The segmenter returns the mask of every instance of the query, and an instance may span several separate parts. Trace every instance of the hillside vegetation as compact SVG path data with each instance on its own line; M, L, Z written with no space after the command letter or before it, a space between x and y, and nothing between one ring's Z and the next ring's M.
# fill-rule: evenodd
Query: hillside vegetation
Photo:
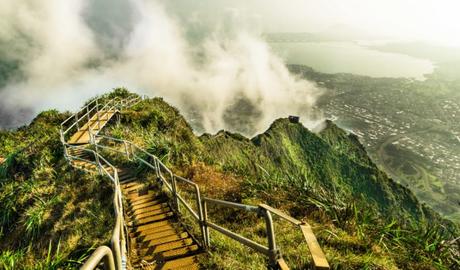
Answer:
M410 190L396 183L375 166L356 137L348 134L329 121L321 132L315 134L300 124L277 118L265 133L251 139L226 131L198 136L178 111L159 98L145 100L130 110L122 112L119 122L113 122L103 131L109 135L129 140L155 154L178 174L197 182L205 196L250 204L267 203L311 224L333 269L454 269L460 266L458 232L456 225L446 220L418 201ZM0 267L14 269L19 267L66 268L77 267L94 246L108 242L111 228L111 192L109 181L79 172L69 167L63 157L58 135L59 123L68 115L50 111L41 114L28 126L15 131L0 132L0 155L8 158L1 167L0 182L0 226ZM204 267L210 269L264 269L265 258L218 234L211 233L212 247L209 256L201 262ZM276 219L275 229L279 234L278 242L290 266L294 269L304 269L309 263L308 251L299 233L286 224ZM214 221L262 243L265 239L263 222L258 218L241 213L211 209L210 214ZM127 95L126 89L118 89L110 95Z
M63 157L63 151L59 138L59 125L68 115L53 110L44 112L37 116L30 125L14 131L0 131L0 156L7 159L0 167L0 269L58 269L77 268L99 244L108 243L112 226L112 189L109 181L80 172L71 168Z

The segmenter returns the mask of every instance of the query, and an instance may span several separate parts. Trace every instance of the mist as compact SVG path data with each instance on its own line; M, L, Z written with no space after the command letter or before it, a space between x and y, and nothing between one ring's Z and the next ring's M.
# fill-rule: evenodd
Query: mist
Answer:
M0 127L9 128L24 124L31 120L37 112L46 109L75 110L87 99L116 87L123 86L137 93L163 97L182 111L198 132L214 133L221 129L228 129L250 135L265 130L274 119L292 114L300 115L305 123L315 123L322 118L313 108L322 91L311 82L297 78L290 74L282 60L271 52L269 47L260 37L260 30L252 17L238 9L226 8L219 11L221 16L212 26L200 31L199 39L190 35L199 24L199 18L195 18L196 24L184 21L161 1L133 0L66 1L54 0L29 0L21 1L7 0L0 3L0 62L9 63L17 68L7 76L6 83L0 85Z

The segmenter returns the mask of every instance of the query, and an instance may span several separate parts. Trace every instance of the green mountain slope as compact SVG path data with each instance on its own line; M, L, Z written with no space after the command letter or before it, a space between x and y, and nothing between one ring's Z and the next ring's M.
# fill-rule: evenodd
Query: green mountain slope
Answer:
M155 154L178 174L187 177L199 184L205 196L252 204L267 203L282 209L298 219L306 220L311 224L331 264L334 269L452 269L459 266L459 242L453 240L459 235L455 224L450 223L425 206L419 203L411 191L393 181L375 166L355 136L346 133L329 121L318 135L299 124L291 123L286 119L278 119L263 133L251 139L225 131L197 136L178 110L170 106L160 98L145 100L130 110L122 113L120 120L109 125L104 131L108 135L129 140ZM55 265L78 266L71 261L83 258L90 246L106 242L111 229L111 217L110 196L100 195L100 190L110 193L108 182L71 169L62 158L62 150L58 140L58 124L67 115L52 111L40 115L34 123L17 131L0 133L0 156L8 157L8 162L3 164L0 185L0 203L5 206L1 218L12 217L1 223L0 241L9 245L0 245L0 268L18 256L27 259L26 266L33 268L34 262L46 260L47 245L51 239L53 250L61 239L61 257ZM231 240L212 234L213 245L208 260L201 262L206 269L264 269L264 257L255 255ZM294 269L304 269L308 263L307 249L299 244L301 239L286 226L278 222L275 229L280 232L278 241L289 264ZM257 219L237 214L213 211L215 221L256 240L264 239L263 226ZM34 195L46 202L45 210L36 214L43 220L35 236L19 237L20 233L27 231L27 217L31 207L38 203ZM30 182L39 187L46 186L46 192L39 188L7 195ZM42 177L35 175L39 168L48 168L51 173ZM37 145L24 153L22 147L35 140ZM66 230L54 230L54 224L61 224ZM113 94L124 94L125 90L118 90ZM67 210L70 205L76 205L74 210ZM66 210L55 212L55 208Z
M67 163L63 157L63 151L59 138L59 125L68 115L54 110L43 112L34 119L31 124L14 131L0 131L0 156L7 159L0 167L0 269L59 269L78 268L94 248L109 241L113 221L112 212L112 188L107 180L74 170Z

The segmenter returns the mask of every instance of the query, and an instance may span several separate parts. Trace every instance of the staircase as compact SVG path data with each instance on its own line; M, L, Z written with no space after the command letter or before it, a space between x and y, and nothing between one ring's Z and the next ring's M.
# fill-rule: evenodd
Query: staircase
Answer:
M176 216L168 202L168 197L160 192L161 188L157 185L151 186L142 181L140 181L128 170L122 170L119 173L121 183L122 191L127 203L126 214L129 231L131 251L130 258L131 266L135 269L199 269L196 256L202 251L194 240L177 220Z
M103 127L107 125L113 117L123 109L127 109L141 101L140 96L130 97L123 99L116 98L108 100L95 99L62 123L60 133L66 160L74 167L93 174L97 173L105 176L113 182L113 201L115 212L115 225L112 232L111 247L103 246L96 249L81 269L86 270L99 269L101 263L109 270L122 269L176 269L180 270L199 269L198 258L211 244L209 230L210 228L268 257L269 269L289 270L276 244L275 233L272 218L272 214L291 223L300 229L310 250L314 269L329 269L329 264L314 235L311 227L306 223L295 219L278 210L263 204L257 206L241 204L202 197L198 185L192 181L176 175L164 165L158 157L128 141L105 136L99 134ZM229 230L208 220L207 205L218 205L219 207L234 208L249 212L254 212L265 220L267 233L268 247ZM101 150L109 151L138 164L142 164L156 175L157 183L153 184L138 178L133 171L125 167L116 167L101 155ZM190 234L180 221L180 217L185 209L202 232L199 237ZM178 182L191 188L194 200L193 205L182 197L179 191ZM110 141L106 145L100 141Z
M171 209L166 195L161 193L158 185L151 186L137 179L128 168L116 169L121 188L127 207L125 211L125 219L129 231L130 247L129 261L126 268L135 269L188 269L192 270L199 269L196 256L203 251L196 242L185 230L178 220L176 215ZM112 167L105 163L100 169L97 161L99 157L91 150L87 149L92 139L119 111L111 108L107 110L97 110L92 116L86 115L87 120L68 140L67 155L71 157L70 164L75 167L91 173L98 173L102 170L113 173Z
M90 130L96 134L106 125L117 112L117 111L113 110L108 111L100 111L95 114L85 123L83 127L79 128L77 132L73 134L68 143L72 145L85 145L89 143L91 137Z

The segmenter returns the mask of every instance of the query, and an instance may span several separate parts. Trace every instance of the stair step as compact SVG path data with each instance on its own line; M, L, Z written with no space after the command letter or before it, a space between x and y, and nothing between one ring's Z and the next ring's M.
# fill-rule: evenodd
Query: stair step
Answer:
M145 185L144 187L141 187L129 190L123 191L124 194L129 195L137 195L141 194L141 197L146 195L142 195L143 194L147 194L152 190L148 187L150 186Z
M156 200L152 200L129 207L130 212L131 212L134 214L138 214L144 211L156 210L156 209L164 204L166 200L164 198L160 198Z
M187 233L183 233L178 235L176 234L167 236L155 239L147 240L144 241L138 244L139 251L140 250L149 250L154 247L160 245L172 242L186 240L186 239L190 239L189 235ZM144 254L138 254L141 255L146 255Z
M141 242L145 240L151 240L180 233L173 227L171 226L163 226L165 227L161 227L154 231L144 231L139 234L136 238L139 242Z
M162 220L164 221L160 221L148 224L137 226L131 230L134 234L139 233L150 230L154 230L158 228L166 225L171 224L170 220Z
M130 177L134 177L135 175L130 172L131 171L123 172L118 171L119 178L124 179L126 179Z
M89 121L82 126L80 128L70 139L67 143L77 145L87 144L90 140L89 127L97 134L97 133L101 128L105 126L115 113L115 111L101 111L101 112L94 114Z
M157 201L163 199L165 200L165 197L160 195L154 196L156 195L152 196L151 196L143 198L138 199L128 200L129 207L132 208L132 207L147 203L153 201Z
M139 215L147 213L147 214L153 211L155 211L162 208L163 207L158 208L158 205L165 207L163 204L159 204L151 206L142 208L132 212L129 212L128 215L130 217L135 217ZM163 203L166 204L166 208L168 204L167 203Z
M136 193L127 193L123 192L129 201L129 202L133 202L137 201L141 199L146 199L151 198L158 197L159 193L152 190L151 190L146 193L146 191L145 190L141 190Z
M126 194L126 197L129 199L135 199L137 198L149 196L157 194L157 193L152 190L144 190L146 191L141 191L134 193L130 193Z
M130 191L137 190L139 189L149 187L145 184L142 183L134 185L127 187L123 187L123 192L125 193L129 193Z
M153 263L148 264L144 265L139 262L135 263L135 268L150 270L158 269L167 270L177 269L182 270L194 270L199 269L196 256L189 256L187 257L174 259L174 260L165 261L155 260L152 259ZM145 259L143 258L146 261Z
M185 248L193 244L193 240L189 237L190 238L181 239L176 241L172 241L165 243L145 248L138 249L138 254L140 257L144 256L153 255L161 252L163 253L167 251L171 251L175 249L184 248ZM175 253L170 253L176 256ZM188 253L191 250L187 250Z
M178 233L174 230L170 231L165 231L161 233L157 234L148 235L139 239L139 245L142 246L147 247L178 240L181 239L185 239L190 237L188 233L186 232Z
M140 220L151 216L160 214L164 213L171 212L171 209L168 207L160 207L160 208L146 212L140 214L136 214L131 217L133 217L137 220Z
M167 213L163 213L145 218L137 220L136 219L133 223L133 226L137 226L154 222L170 218L174 216L174 213L172 212L165 212Z
M124 179L120 180L121 185L124 189L124 187L129 187L129 184L137 184L138 182L137 183L138 178L133 176L129 178L122 178Z
M169 250L161 253L162 256L166 258L169 258L181 256L192 254L199 250L199 246L195 244L191 245L189 245L185 247Z
M162 262L173 260L179 258L184 258L185 256L189 257L193 257L199 250L199 249L198 245L194 244L195 245L188 245L181 247L168 250L161 252L157 252L153 254L142 256L140 257L146 261L164 261Z

